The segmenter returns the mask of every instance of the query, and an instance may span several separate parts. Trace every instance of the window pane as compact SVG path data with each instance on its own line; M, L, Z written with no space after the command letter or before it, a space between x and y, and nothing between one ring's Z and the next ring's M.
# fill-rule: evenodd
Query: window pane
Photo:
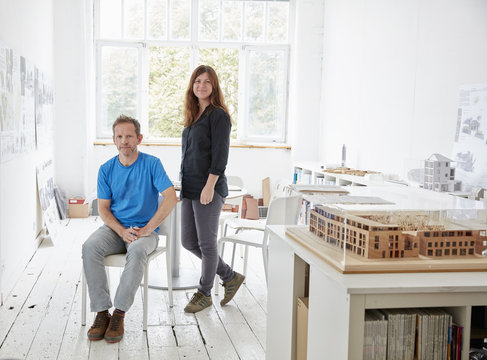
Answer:
M101 85L101 99L102 133L107 133L111 135L111 125L116 118L121 114L137 117L137 90L138 56L138 52L137 48L126 48L106 46L102 48L101 65L102 82Z
M200 3L199 15L200 19L199 24L199 40L208 41L217 41L219 38L219 15L220 11L219 6L220 0L201 0Z
M237 131L238 109L238 81L239 59L239 50L235 48L200 48L199 55L200 64L210 65L217 73L224 98L232 119L232 130L231 137L236 138Z
M124 0L124 38L140 39L144 39L144 3L139 0Z
M107 39L117 39L121 38L121 0L105 0L99 1L100 7L100 37Z
M286 59L284 50L269 50L267 51L250 51L248 64L249 72L248 107L247 119L248 121L246 133L249 138L284 138L284 123L286 94L285 87L285 67Z
M242 22L243 2L230 0L231 1L223 1L222 14L222 39L225 41L238 41L242 39Z
M170 0L170 27L171 35L170 33L171 40L189 40L190 36L190 20L191 0Z
M151 137L161 137L166 138L170 137L177 138L181 138L183 115L183 105L185 92L190 78L189 67L190 69L189 60L190 56L188 48L164 47L150 47L150 54L149 93L149 133Z
M258 1L249 1L245 3L245 41L264 41L264 18L265 3Z
M153 39L167 39L167 0L147 0L148 12L148 36Z
M289 2L273 2L268 4L269 16L268 15L269 21L267 28L268 34L268 41L273 42L286 42L288 37Z

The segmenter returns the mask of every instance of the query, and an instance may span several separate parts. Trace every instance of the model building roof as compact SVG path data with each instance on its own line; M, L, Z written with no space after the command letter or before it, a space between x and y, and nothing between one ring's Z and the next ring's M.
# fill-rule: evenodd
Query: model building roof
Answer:
M452 160L443 155L437 153L433 153L428 159L429 160L433 160L445 162L452 162Z

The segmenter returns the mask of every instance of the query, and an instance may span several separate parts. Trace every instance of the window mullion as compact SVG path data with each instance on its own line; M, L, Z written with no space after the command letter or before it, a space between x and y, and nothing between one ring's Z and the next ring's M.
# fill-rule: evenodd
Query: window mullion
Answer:
M149 0L144 0L144 32L143 30L144 36L144 40L147 41L148 37L148 10L147 1Z
M247 130L246 132L248 121L248 113L247 111L249 98L248 100L248 66L247 68L248 60L248 52L246 46L242 45L240 48L240 56L239 61L240 65L239 78L239 94L238 111L238 115L239 123L237 129L237 139L243 139L247 137Z
M218 27L219 34L218 38L219 42L222 42L222 36L223 31L222 27L223 23L222 21L223 7L223 0L220 0L219 3L219 10Z
M148 94L150 65L149 62L149 51L147 43L148 35L148 8L147 4L148 0L144 0L144 41L140 50L139 51L139 87L140 89L139 94L139 98L140 112L139 117L141 125L141 131L145 136L150 137L148 121Z
M94 7L93 11L94 21L93 20L94 28L94 39L96 39L100 38L100 1L102 0L95 0L94 3Z
M121 30L120 35L121 33L121 39L124 39L125 37L124 29L125 27L125 0L121 0Z
M267 43L269 42L268 37L268 29L270 16L269 11L269 4L270 3L266 2L264 4L264 27L263 31L264 35L264 42Z
M199 18L199 0L192 0L191 7L191 20L190 24L191 30L190 42L191 46L190 55L191 58L190 63L190 67L189 71L191 72L199 63L199 48L198 44Z
M166 40L170 40L171 39L170 35L171 23L171 15L170 17L171 11L171 2L170 0L166 0Z
M101 62L101 44L97 43L95 47L95 54L96 58L95 62L96 74L96 100L97 98L96 105L96 117L98 120L96 124L97 137L100 134L104 135L103 132L103 127L101 122L102 116L102 105L100 100L102 95L101 88L102 75Z
M139 51L139 89L138 93L140 94L139 98L140 114L138 115L141 122L141 131L145 136L149 137L149 131L148 116L149 118L148 109L149 77L150 68L149 59L149 51L147 43L143 43Z

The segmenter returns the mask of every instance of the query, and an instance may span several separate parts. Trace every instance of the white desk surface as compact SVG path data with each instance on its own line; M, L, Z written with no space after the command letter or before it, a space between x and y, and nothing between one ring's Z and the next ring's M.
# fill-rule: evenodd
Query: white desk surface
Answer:
M297 254L311 265L316 267L321 270L329 277L342 285L346 289L348 294L381 294L386 293L390 294L413 293L434 293L487 292L487 272L454 272L442 273L438 272L426 273L400 273L378 274L342 274L313 254L291 238L285 234L286 230L286 226L280 225L272 225L268 227L272 235L276 236L287 243L293 250Z

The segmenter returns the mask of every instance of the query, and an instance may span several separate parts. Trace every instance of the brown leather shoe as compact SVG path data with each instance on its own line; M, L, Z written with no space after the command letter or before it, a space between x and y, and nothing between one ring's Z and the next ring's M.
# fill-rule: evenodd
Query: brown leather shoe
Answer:
M110 320L111 317L108 311L104 311L102 312L98 312L96 316L93 324L87 333L88 339L91 340L95 341L103 339L105 335L105 333L108 327Z
M123 338L124 332L124 313L115 310L112 315L110 322L104 336L105 340L110 343L114 343L119 342Z

